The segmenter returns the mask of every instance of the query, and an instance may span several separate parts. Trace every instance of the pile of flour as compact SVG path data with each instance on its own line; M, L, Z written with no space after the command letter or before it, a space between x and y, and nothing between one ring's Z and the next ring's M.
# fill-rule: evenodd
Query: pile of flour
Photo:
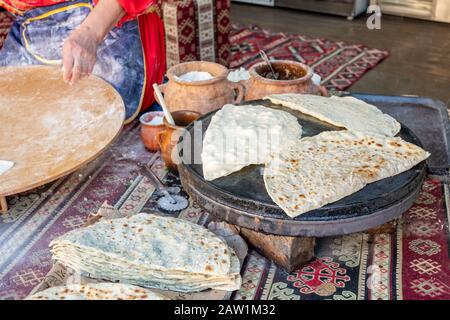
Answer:
M179 76L175 75L175 79L178 81L185 82L190 82L201 81L210 80L214 78L210 73L201 71L192 71Z

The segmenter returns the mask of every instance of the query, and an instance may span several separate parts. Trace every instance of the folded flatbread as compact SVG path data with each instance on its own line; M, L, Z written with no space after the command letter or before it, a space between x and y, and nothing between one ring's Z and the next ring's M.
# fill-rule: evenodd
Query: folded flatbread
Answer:
M295 94L275 94L266 97L263 99L269 99L272 103L284 106L298 111L339 127L343 127L351 131L378 134L386 136L394 136L400 131L401 127L400 123L390 116L382 112L376 107L361 100L351 97L336 97L338 96L324 97L315 95Z
M296 117L284 111L273 109L258 105L243 105L239 106L227 104L213 116L204 136L202 153L203 175L206 180L213 180L230 174L252 164L262 164L266 162L270 153L275 152L297 142L301 135L301 128Z
M66 266L71 268L85 276L97 279L133 284L144 287L173 290L183 292L191 292L200 291L210 288L221 289L233 291L239 289L241 281L239 261L233 250L221 239L205 228L182 219L146 214L142 213L131 217L112 219L104 219L90 226L72 231L55 240L50 244L53 258Z
M378 135L367 136L363 134L344 130L346 131L327 131L315 136L301 139L299 143L280 153L273 155L266 165L264 172L264 179L266 188L273 201L277 204L292 218L306 212L336 201L356 192L369 183L393 176L410 169L427 158L430 154L414 144L409 143L397 137L391 138Z
M169 300L162 295L147 289L132 285L117 283L90 283L88 284L72 284L64 286L60 286L52 287L37 293L26 299L28 300Z

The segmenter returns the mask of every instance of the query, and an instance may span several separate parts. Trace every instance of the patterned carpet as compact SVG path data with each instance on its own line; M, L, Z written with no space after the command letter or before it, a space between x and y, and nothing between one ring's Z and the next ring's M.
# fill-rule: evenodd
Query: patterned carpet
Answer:
M449 186L428 178L416 203L404 216L393 234L369 235L365 233L318 239L315 260L290 275L254 251L250 251L243 268L243 284L240 290L232 295L232 299L280 299L303 300L326 299L332 300L375 299L450 299L449 238L448 207L450 203ZM0 299L22 299L43 279L51 266L48 244L54 238L84 224L89 213L95 212L105 200L129 214L157 210L156 202L161 195L155 191L149 181L138 174L140 166L147 164L170 185L179 185L178 176L165 169L158 153L154 154L145 150L139 139L139 124L135 121L124 129L117 142L98 158L75 173L35 190L8 198L10 209L8 213L0 216ZM312 40L297 58L316 64L316 71L321 70L326 86L342 89L355 81L365 72L386 56L385 52L358 46L348 46L323 40ZM298 41L299 37L277 34L280 40L272 40L268 33L256 28L238 28L233 32L234 54L233 66L249 65L255 61L256 46L265 43L264 49L278 58L286 47L279 44L289 42L289 36ZM210 215L191 202L190 207L176 215L202 225ZM366 71L354 76L346 74L350 69ZM238 53L236 47L248 47L248 53ZM255 30L255 38L249 35L250 30ZM267 50L278 47L273 51Z
M244 269L244 282L242 288L233 298L238 299L248 299L335 300L407 300L450 299L450 278L448 240L448 216L445 206L449 204L448 187L435 180L428 179L423 186L423 191L413 207L405 213L394 234L369 235L365 233L352 234L344 236L319 239L316 248L316 259L301 269L289 274L279 268L259 255L254 253L250 256Z

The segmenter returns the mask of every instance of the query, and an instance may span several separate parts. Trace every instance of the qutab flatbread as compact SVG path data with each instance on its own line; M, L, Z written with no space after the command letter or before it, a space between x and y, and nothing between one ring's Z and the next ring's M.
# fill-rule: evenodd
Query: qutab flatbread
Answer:
M273 154L266 166L264 172L264 180L267 191L274 202L278 205L292 218L306 212L336 201L354 193L370 183L393 176L410 169L422 161L428 158L430 154L414 144L409 143L397 137L391 138L378 135L367 136L360 133L345 131L327 131L315 136L301 139L299 143L278 154Z
M336 97L338 96L325 97L313 95L297 94L276 94L264 97L273 103L281 105L298 111L339 127L343 127L351 131L367 133L368 134L378 134L386 136L394 136L400 131L401 127L400 123L390 116L382 112L376 107L361 100L351 97Z
M238 106L227 104L213 116L204 136L202 153L203 175L206 180L213 180L230 174L252 164L262 164L266 162L270 153L275 152L297 142L301 135L301 128L296 117L286 112L257 105L242 105Z
M142 288L132 285L117 283L91 283L87 284L71 284L69 285L52 287L28 297L27 300L169 300L168 298L160 294L147 289Z
M131 217L102 220L90 226L72 231L52 241L51 245L52 258L86 276L96 279L133 284L144 287L170 290L182 292L193 292L200 291L210 288L233 291L239 289L241 281L239 260L233 250L221 239L205 228L181 219L140 213Z

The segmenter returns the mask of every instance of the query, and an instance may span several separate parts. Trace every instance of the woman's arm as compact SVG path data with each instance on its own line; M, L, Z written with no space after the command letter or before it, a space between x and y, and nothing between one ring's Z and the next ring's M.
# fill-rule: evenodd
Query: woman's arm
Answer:
M125 14L123 9L118 0L100 0L82 24L75 30L71 33L65 42L63 48L63 77L65 81L71 84L75 83L80 79L91 74L95 65L97 54L97 48L107 34L114 26Z

